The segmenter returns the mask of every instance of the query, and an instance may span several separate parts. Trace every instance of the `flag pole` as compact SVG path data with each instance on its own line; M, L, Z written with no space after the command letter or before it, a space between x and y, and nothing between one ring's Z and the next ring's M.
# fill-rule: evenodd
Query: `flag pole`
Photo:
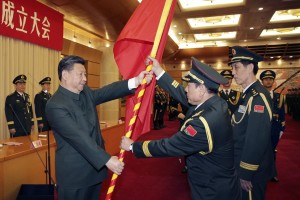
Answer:
M156 57L156 56L160 42L164 29L172 4L174 0L166 0L164 7L159 24L152 49L150 55L152 57ZM138 92L137 102L134 107L133 112L133 116L130 120L129 123L129 127L127 133L124 135L129 138L131 137L132 133L136 120L139 110L140 106L142 102L143 96L144 95L147 83L146 84L146 79L144 78L141 85L141 89L139 93ZM111 200L112 194L114 190L118 175L114 173L111 180L106 196L105 200ZM123 161L125 153L125 150L120 150L119 156L118 157L120 161ZM151 64L147 66L146 71L150 72L152 69L152 64Z

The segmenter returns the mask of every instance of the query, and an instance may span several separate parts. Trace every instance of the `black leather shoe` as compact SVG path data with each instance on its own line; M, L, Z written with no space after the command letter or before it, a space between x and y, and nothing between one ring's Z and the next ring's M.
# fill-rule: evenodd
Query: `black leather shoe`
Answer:
M274 177L270 180L273 182L279 182L279 179L276 177Z

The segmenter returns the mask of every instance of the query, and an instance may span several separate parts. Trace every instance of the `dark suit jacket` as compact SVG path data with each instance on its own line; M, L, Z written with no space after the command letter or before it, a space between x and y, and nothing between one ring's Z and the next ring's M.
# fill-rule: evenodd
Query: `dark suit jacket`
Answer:
M46 106L46 113L50 124L53 130L57 145L56 154L56 174L57 182L59 187L72 188L76 189L93 185L101 182L107 177L107 168L105 165L111 156L105 151L103 138L102 138L96 109L96 105L115 99L134 93L134 90L128 90L128 81L119 81L96 90L92 90L86 86L80 94L75 94L60 86L56 92L48 102Z
M186 95L183 87L179 85L177 81L173 80L168 74L164 74L158 81L158 84L167 91L178 101L184 106L189 108L186 115L185 120L180 130L170 138L152 141L136 142L133 145L133 151L136 157L156 157L179 156L187 156L188 177L193 200L234 200L239 199L239 185L234 167L233 150L233 141L232 128L230 124L230 120L227 103L222 99L216 95L209 99L196 109L196 106L189 106Z

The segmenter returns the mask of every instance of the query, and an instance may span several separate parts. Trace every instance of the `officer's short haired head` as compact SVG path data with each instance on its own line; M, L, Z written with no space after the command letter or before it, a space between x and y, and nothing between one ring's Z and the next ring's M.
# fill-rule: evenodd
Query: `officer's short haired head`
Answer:
M223 70L223 72L222 70L220 74L225 78L232 79L233 79L232 71L230 70Z
M71 56L67 56L65 57L59 62L58 67L58 76L60 81L62 77L62 71L64 70L71 71L73 68L74 64L76 64L76 63L84 65L85 64L85 60L82 58L78 56L73 56L73 55Z
M276 77L276 73L272 70L267 70L263 71L260 75L260 80L262 80L266 78L268 78L275 79Z
M197 58L192 57L192 67L191 69L186 76L182 77L182 80L199 84L203 84L210 90L216 92L221 84L227 84L228 80L222 76L215 70L211 67L203 63L196 59Z
M46 77L42 79L39 83L41 85L47 84L51 84L51 78L50 77Z
M23 74L16 76L13 81L13 84L22 83L26 83L27 77Z
M250 50L240 46L235 46L231 47L231 59L228 64L228 65L232 65L234 63L240 62L244 65L252 63L254 66L253 73L256 75L258 71L258 62L262 61L263 59L263 57Z

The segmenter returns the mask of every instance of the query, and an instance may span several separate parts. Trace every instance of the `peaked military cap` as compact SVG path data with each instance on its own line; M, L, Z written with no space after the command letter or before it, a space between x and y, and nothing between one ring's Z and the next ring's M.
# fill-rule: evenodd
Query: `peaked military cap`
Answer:
M182 78L185 81L190 82L203 84L209 89L213 89L217 90L218 89L220 84L227 84L228 82L229 81L222 76L215 70L211 67L203 63L196 59L197 58L192 57L192 67L188 74Z
M45 84L46 83L51 84L51 78L50 77L46 77L42 79L39 83L41 85Z
M225 78L233 79L232 71L230 70L223 70L220 74Z
M26 83L27 77L25 75L21 74L22 75L18 75L18 76L14 78L13 83L13 84L22 83Z
M260 75L260 80L262 80L266 78L270 78L275 79L276 77L276 73L274 71L270 70L267 70L263 71Z
M259 55L254 52L247 49L243 47L238 46L234 46L232 47L231 48L232 56L231 60L228 64L230 65L237 62L245 61L249 61L257 63L263 60L263 57Z

